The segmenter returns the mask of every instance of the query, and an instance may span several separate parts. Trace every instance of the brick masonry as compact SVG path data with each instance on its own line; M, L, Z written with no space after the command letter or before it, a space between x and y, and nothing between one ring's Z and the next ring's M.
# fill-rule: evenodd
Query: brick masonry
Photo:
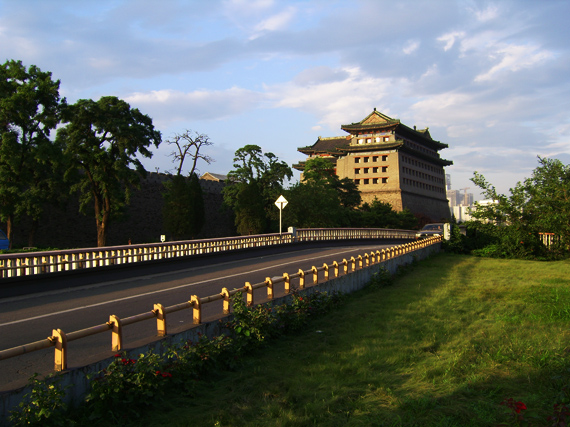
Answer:
M111 223L107 241L109 246L133 243L147 243L160 242L160 235L166 235L167 240L170 240L168 234L164 229L162 212L163 204L164 183L169 179L169 175L160 173L149 173L146 179L142 181L140 190L136 190L132 193L131 202L123 216L119 219ZM94 215L84 215L79 212L79 201L73 197L64 208L49 207L44 214L35 234L34 245L41 248L56 248L61 249L96 246L96 226ZM221 193L224 183L201 180L206 214L206 222L197 238L228 237L236 234L230 214L222 209L223 199ZM31 223L28 218L23 218L16 225L13 246L18 247L28 246L28 239ZM5 224L0 224L0 228L6 230Z

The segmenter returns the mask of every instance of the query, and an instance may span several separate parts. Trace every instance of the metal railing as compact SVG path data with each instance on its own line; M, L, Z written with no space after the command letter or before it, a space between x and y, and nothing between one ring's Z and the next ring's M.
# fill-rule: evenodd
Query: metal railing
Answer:
M314 241L339 240L376 239L415 239L417 231L409 230L388 229L366 228L319 228L315 229L296 229L296 240L301 242Z
M31 252L12 254L0 254L0 279L95 268L107 266L146 262L245 249L321 240L371 239L390 238L411 239L415 238L415 232L407 230L372 229L301 229L286 233L231 237L210 239L134 245L76 249L59 251Z
M16 347L0 351L0 360L6 359L55 346L54 368L56 372L67 369L67 346L69 342L97 334L111 331L111 351L118 351L124 348L123 341L123 327L147 320L156 319L157 325L157 336L161 337L167 334L166 318L168 314L183 310L193 309L193 322L196 326L202 322L202 309L205 304L223 300L223 314L229 314L231 297L239 292L245 292L248 306L254 305L254 290L265 287L267 291L267 299L271 301L274 297L276 284L283 283L285 294L291 293L292 279L298 279L298 289L305 289L308 280L312 279L312 285L319 284L319 273L322 272L322 280L329 280L331 274L335 278L349 273L426 247L441 242L441 235L421 240L353 257L349 260L344 259L340 262L334 261L331 265L325 264L320 267L313 266L310 270L299 269L297 273L291 274L283 273L282 277L274 278L267 277L263 282L252 284L248 282L241 288L230 290L223 288L220 293L205 297L192 295L189 301L166 307L160 304L154 304L153 309L144 313L121 319L112 314L108 322L77 331L66 333L60 329L53 329L52 335L42 340Z

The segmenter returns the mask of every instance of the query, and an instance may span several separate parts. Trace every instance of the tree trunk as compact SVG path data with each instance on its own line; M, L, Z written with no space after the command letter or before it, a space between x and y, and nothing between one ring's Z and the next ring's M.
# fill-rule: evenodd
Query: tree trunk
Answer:
M97 245L98 247L102 247L106 246L107 228L107 224L105 220L97 220Z
M34 242L36 233L38 226L38 221L33 219L30 230L28 234L28 247L34 247Z
M7 237L9 240L9 249L12 249L13 245L13 218L14 220L13 215L9 215L6 222L7 230L6 229Z
M110 217L110 200L108 196L104 195L100 200L102 204L96 205L97 231L97 246L102 247L106 246L106 241L109 223Z

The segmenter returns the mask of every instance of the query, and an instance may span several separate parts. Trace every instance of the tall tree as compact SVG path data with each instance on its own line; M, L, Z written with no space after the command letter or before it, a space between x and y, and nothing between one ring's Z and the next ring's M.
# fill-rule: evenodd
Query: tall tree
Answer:
M213 145L213 142L209 139L208 135L202 134L190 130L186 130L180 134L175 134L169 139L165 141L168 145L173 145L177 148L170 154L174 162L178 162L177 171L177 175L181 175L184 162L187 158L192 162L190 171L188 175L190 177L196 172L197 162L200 160L204 161L208 164L210 164L215 160L202 152L203 148Z
M33 65L27 69L20 61L9 60L0 66L0 219L6 222L8 238L13 242L13 228L15 219L21 214L27 214L34 220L38 219L46 202L54 193L50 190L55 188L55 183L61 173L54 173L54 168L61 163L61 149L50 140L50 132L59 124L61 107L65 104L65 99L61 99L59 93L60 80L54 81L50 72L43 72L37 67Z
M269 219L275 212L274 203L282 190L285 179L290 179L293 175L291 169L285 162L281 161L272 153L263 153L261 148L256 145L246 145L235 152L233 169L228 173L229 184L223 189L224 201L226 205L233 209L236 219L235 223L239 228L241 233L251 234L249 230L255 230L259 233L264 232ZM265 221L260 220L261 216L265 217ZM245 226L239 224L249 224Z
M291 187L286 194L289 203L284 213L284 220L299 227L330 227L353 226L355 209L361 202L360 193L355 183L347 177L341 180L335 172L333 163L322 157L307 159L303 173L303 181Z
M89 100L80 100L75 104L66 109L65 116L66 126L58 130L57 140L65 144L65 151L73 161L65 177L73 182L72 191L80 191L80 208L84 212L91 201L94 206L98 246L105 246L110 222L115 214L129 202L131 188L138 186L140 182L140 177L145 175L146 171L137 156L152 157L149 146L154 145L158 147L161 141L160 131L155 130L150 117L131 107L128 103L113 96L106 96L97 101Z
M538 233L555 233L559 238L559 249L564 250L570 242L570 166L564 164L558 160L539 157L539 166L534 169L532 176L517 184L514 188L510 189L510 196L499 194L494 186L487 182L483 176L476 172L471 180L482 189L485 197L495 202L487 205L478 205L476 210L472 214L475 218L487 220L503 225L501 229L504 243L509 240L515 242L509 246L519 246L518 251L508 250L514 253L532 252L536 255L544 246L535 244L531 246L531 242L538 242Z
M195 173L189 179L181 175L174 175L171 180L165 183L166 191L164 197L163 215L165 228L170 232L175 240L195 238L202 228L205 221L205 215L203 195L199 180Z
M338 195L340 204L347 209L353 209L357 207L361 204L361 196L357 186L354 181L348 178L340 179L336 173L333 165L328 159L321 157L316 157L307 160L303 173L303 182L307 184L316 184L325 185L335 190Z

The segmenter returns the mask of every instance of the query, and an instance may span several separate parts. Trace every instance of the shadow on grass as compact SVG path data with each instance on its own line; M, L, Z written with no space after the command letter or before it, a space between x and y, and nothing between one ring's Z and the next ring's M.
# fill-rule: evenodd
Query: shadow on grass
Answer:
M513 275L525 274L525 268L536 269L535 265L516 262L494 261L475 257L441 254L404 271L390 287L364 290L351 295L339 309L311 323L298 335L281 338L243 360L243 365L235 372L213 372L209 380L198 382L191 396L178 396L173 393L160 412L144 419L150 423L168 419L170 425L264 426L494 426L510 421L508 409L499 404L509 398L524 402L529 409L523 412L536 425L544 425L563 389L568 383L570 366L565 349L567 336L554 336L566 328L568 322L534 323L523 317L515 323L496 320L513 309L524 314L525 296L514 293L507 277L500 280L498 272L513 266ZM497 278L490 286L486 281L495 270Z

